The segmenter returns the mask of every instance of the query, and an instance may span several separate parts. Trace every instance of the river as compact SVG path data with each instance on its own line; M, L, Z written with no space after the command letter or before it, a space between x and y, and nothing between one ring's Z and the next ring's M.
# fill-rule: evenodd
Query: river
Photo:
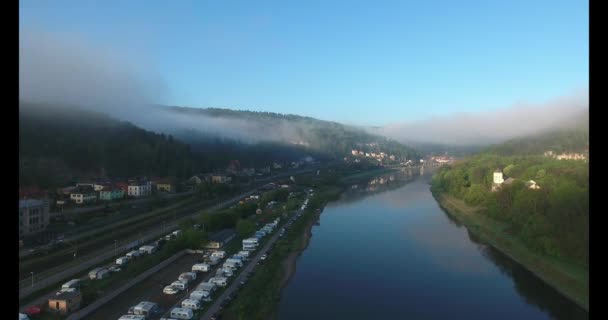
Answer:
M327 205L317 225L313 226L309 245L297 261L297 270L283 290L278 311L278 319L549 319L588 319L588 313L561 295L504 254L482 243L441 209L431 194L429 188L430 172L420 175L417 171L386 174L354 186L338 200Z

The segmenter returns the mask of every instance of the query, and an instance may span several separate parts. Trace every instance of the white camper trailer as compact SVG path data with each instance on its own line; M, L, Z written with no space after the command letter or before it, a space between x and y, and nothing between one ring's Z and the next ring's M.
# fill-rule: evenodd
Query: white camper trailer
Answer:
M79 289L80 281L80 279L73 279L67 282L62 285L61 290L63 291L71 289Z
M195 288L198 290L205 291L210 293L214 291L216 288L216 284L211 282L202 282Z
M224 258L226 254L226 252L224 251L216 251L212 253L211 256L212 257Z
M143 315L129 314L128 315L124 315L117 319L120 320L145 320L146 318L147 317Z
M224 277L213 277L209 279L209 282L212 283L216 284L217 286L224 287L227 285L227 279Z
M190 294L189 298L195 300L201 300L206 298L210 296L210 293L207 291L199 290L195 290Z
M178 280L188 282L195 280L197 276L196 273L192 272L185 272L181 274L180 274L178 278Z
M125 255L129 258L132 259L140 256L140 251L136 250L134 250L129 252Z
M142 315L146 317L149 317L158 312L159 310L158 304L151 302L147 301L143 301L136 305L133 309L133 313L136 315Z
M201 309L201 304L200 300L188 299L184 299L181 304L182 308L186 308L190 309L197 310Z
M192 271L195 272L208 272L210 267L208 264L200 263L201 264L196 264L192 266Z
M139 250L141 253L148 254L152 254L156 252L157 251L157 247L152 245L147 245L140 247Z
M193 318L193 313L192 309L182 308L175 308L171 310L170 316L173 318L180 319L189 320Z
M96 268L92 270L88 273L89 277L91 280L95 280L96 279L98 274L103 268L99 268L101 267L97 268Z
M189 285L185 282L180 280L176 281L175 280L172 284L171 282L171 286L178 290L182 291L186 289L188 286Z

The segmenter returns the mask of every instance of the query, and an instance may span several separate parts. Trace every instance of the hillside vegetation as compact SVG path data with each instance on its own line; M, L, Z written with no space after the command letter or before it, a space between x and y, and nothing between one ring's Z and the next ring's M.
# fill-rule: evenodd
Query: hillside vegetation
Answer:
M176 107L170 107L167 109L178 114L187 115L194 120L196 116L203 116L209 118L216 118L242 120L252 124L257 128L261 128L266 136L270 136L277 139L275 145L294 143L298 143L305 147L304 149L322 156L338 159L351 154L352 148L369 152L381 151L393 154L400 159L410 159L420 157L419 153L414 149L387 138L370 134L363 130L358 128L328 121L294 115L289 115L267 112L240 111L212 108L207 109ZM202 139L194 139L191 131L189 142L195 144Z
M169 135L159 134L147 131L126 122L121 122L102 114L71 108L52 107L21 104L19 116L19 171L20 185L38 185L45 188L62 186L72 180L106 175L110 177L130 177L140 175L171 176L183 178L194 172L198 159L191 151L189 146L176 140Z
M493 147L482 153L456 164L439 169L432 181L432 192L446 193L456 198L464 200L468 205L481 207L480 214L508 223L511 233L522 240L530 249L545 255L573 262L579 265L588 266L589 258L589 169L588 161L572 160L560 160L533 154L550 149L569 152L587 147L588 141L578 128L569 131L553 132L527 139L523 138ZM497 168L501 169L506 177L517 179L510 185L504 185L498 192L491 192L493 172ZM540 186L539 190L528 189L524 183L532 179Z

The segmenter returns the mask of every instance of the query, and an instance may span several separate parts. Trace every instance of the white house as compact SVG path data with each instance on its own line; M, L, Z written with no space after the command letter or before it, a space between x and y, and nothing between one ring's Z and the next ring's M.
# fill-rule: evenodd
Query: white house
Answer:
M533 180L530 180L526 183L526 187L530 189L536 190L540 189L540 185L539 187L538 184L534 181Z
M142 197L151 195L152 186L150 181L134 181L136 182L131 182L129 183L127 195L129 196L136 197Z
M82 185L77 187L72 191L70 195L70 199L76 203L79 204L87 203L96 201L97 197L97 194L94 190L94 188L88 185Z
M502 184L504 181L503 174L501 170L500 169L496 169L493 174L493 183L496 184Z

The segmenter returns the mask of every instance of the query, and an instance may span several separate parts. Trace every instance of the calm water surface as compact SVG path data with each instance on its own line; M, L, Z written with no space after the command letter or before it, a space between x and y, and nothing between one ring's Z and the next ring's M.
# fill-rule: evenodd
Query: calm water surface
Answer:
M296 272L282 293L279 311L279 319L547 319L588 319L588 314L500 252L483 244L440 209L429 190L429 175L422 175L401 173L382 176L354 187L337 201L328 205L322 214L318 225L313 227L311 242L298 261Z

